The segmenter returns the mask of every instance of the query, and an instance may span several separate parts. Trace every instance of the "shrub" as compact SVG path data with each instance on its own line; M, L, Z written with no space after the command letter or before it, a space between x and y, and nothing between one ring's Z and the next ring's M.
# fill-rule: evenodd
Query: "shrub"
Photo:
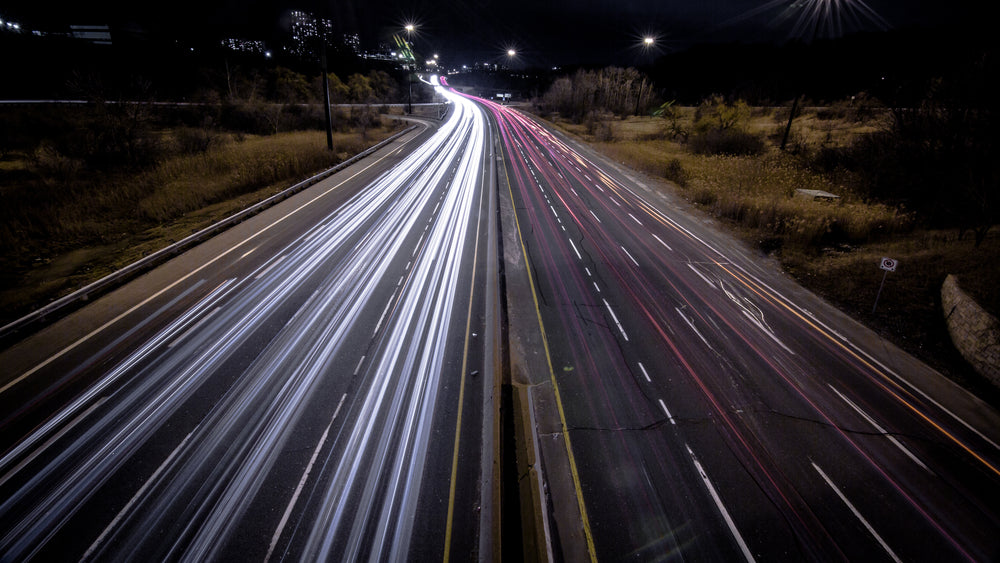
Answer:
M709 155L757 155L765 153L766 144L760 136L742 130L730 129L714 129L696 134L689 138L688 143L690 150L696 154Z
M744 100L738 100L732 103L727 103L720 95L714 95L701 103L695 111L694 122L694 129L696 133L705 133L713 130L718 131L736 129L745 129L751 115L751 110Z
M666 169L664 174L665 178L682 187L686 187L690 181L690 175L687 170L685 170L680 160L676 158L672 158L667 164Z
M610 142L615 140L615 136L614 131L610 123L605 121L601 121L596 125L594 133L596 142Z
M182 127L175 130L174 137L178 151L183 154L193 154L206 152L211 146L215 139L215 134L210 128L202 128Z

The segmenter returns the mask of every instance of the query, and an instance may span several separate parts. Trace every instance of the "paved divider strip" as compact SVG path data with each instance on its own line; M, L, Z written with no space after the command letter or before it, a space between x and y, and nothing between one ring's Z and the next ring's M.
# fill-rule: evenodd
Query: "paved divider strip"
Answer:
M56 300L0 328L0 341L4 341L47 320L58 318L67 313L75 307L120 286L137 276L156 267L196 245L321 181L349 166L365 158L418 127L413 125L333 167L321 172L229 217L221 220L181 240L155 252L70 294Z

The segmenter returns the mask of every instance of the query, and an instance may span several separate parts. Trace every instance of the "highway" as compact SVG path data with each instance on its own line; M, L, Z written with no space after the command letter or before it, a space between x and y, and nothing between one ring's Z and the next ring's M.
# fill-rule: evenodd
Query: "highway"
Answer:
M564 136L509 107L482 100L499 132L500 187L514 385L527 391L534 420L543 505L539 510L550 556L568 560L747 560L983 561L1000 559L1000 419L995 411L789 281L768 264L675 199Z
M125 560L381 560L466 558L489 546L491 488L482 486L493 466L491 405L498 337L495 179L488 158L492 145L484 113L472 102L456 97L445 121L412 134L0 352L0 561Z
M198 561L219 560L485 560L501 553L497 537L523 539L528 555L557 560L748 560L983 561L1000 559L1000 414L788 280L778 269L663 190L508 106L441 91L453 103L448 115L221 234L0 352L0 560ZM511 410L520 469L502 481L520 487L520 523L501 510L499 443L496 391L503 377L514 391ZM498 533L502 522L523 527Z

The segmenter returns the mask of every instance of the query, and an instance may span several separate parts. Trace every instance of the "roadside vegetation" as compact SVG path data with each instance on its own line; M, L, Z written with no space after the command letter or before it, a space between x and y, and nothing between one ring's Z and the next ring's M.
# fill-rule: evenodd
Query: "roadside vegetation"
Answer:
M96 79L81 79L77 89L90 103L55 106L9 106L0 108L0 129L5 130L0 150L0 279L0 324L4 324L44 303L63 295L364 150L402 127L398 122L381 117L390 109L377 105L398 96L395 84L383 71L352 75L345 84L331 74L331 99L361 104L333 109L334 150L327 149L322 105L315 104L321 84L280 66L268 76L231 74L223 87L203 94L204 103L176 106L129 100L109 104Z
M951 345L940 303L940 288L947 274L958 275L961 286L996 316L1000 311L1000 235L994 225L1000 222L1000 197L996 164L995 112L985 90L990 71L981 64L962 69L954 78L929 83L924 99L916 107L890 108L863 93L841 101L821 103L803 99L770 106L751 106L742 100L713 95L693 107L653 98L642 99L633 85L632 97L645 111L610 107L591 95L589 107L572 106L574 94L588 89L574 82L573 88L552 89L533 103L533 110L565 131L587 141L610 158L676 185L676 193L776 260L803 285L838 305L841 309L993 403L1000 404L1000 394L972 371ZM878 267L882 256L898 259L899 270L889 274L875 313L871 313L883 272ZM832 201L817 201L795 190L820 190L838 196ZM589 79L580 72L571 81ZM788 128L793 105L796 113Z

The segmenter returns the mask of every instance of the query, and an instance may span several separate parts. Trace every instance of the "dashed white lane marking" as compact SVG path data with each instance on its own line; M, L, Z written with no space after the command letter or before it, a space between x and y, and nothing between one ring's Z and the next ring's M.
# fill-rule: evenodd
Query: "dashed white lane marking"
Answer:
M695 466L709 493L723 517L733 536L741 550L746 561L751 562L755 560L748 547L735 525L732 519L703 468L688 445L684 444Z
M907 448L900 443L895 437L891 435L871 417L852 401L831 385L827 384L839 397L851 407L880 433L883 435L913 461L921 467L933 475L934 473Z
M822 478L845 504L851 511L854 515L864 526L891 558L894 562L901 563L901 561L898 557L870 524L840 490L814 461L812 465Z
M599 287L596 282L592 282L597 292L600 293L601 291Z
M104 540L110 532L116 527L123 517L131 508L139 498L143 496L150 485L156 481L160 474L170 463L191 437L195 430L192 430L158 468L128 502L118 513L88 549L80 560L87 560Z
M24 459L0 478L0 486L7 482L11 477L17 473L23 468L28 465L50 446L68 433L90 414L106 401L108 397L101 397L100 399L77 416L44 443L31 454Z
M302 490L306 482L321 449L328 437L330 431L340 411L346 397L346 392L340 400L336 408L332 418L328 426L321 437L319 442L313 453L304 473L300 480L271 540L269 549L264 559L266 561L270 560L274 550Z
M635 222L641 226L642 226L642 222L631 213L628 213L628 214Z
M419 249L423 239L425 233L422 233L419 239L417 244L416 244L412 253L411 252L411 257L414 256Z
M695 326L691 320L686 317L683 313L680 308L675 307L675 310L702 341L705 345L714 351L712 347L705 338Z
M580 253L574 243L572 239L568 239L574 251L578 258L578 259L582 260L582 257Z
M602 222L599 218L594 212L593 210L589 210L589 211L596 220L600 223Z
M215 308L203 317L179 336L172 341L167 347L172 348L179 343L221 309L221 306Z
M712 281L711 281L696 269L691 263L687 264L690 269L711 287L715 289L716 287Z
M243 254L242 254L238 260L238 261L243 259L250 255L251 254L256 250L260 247L259 246L258 247L254 247L254 248L249 250Z
M258 280L265 275L272 269L282 262L287 255L281 255L268 266L254 277L255 280Z
M364 361L367 355L363 355L360 359L353 373L354 376L357 376L359 372L360 368Z
M750 322L756 326L776 343L789 353L795 356L795 353L789 348L767 327L757 319L746 311L744 309L743 314L747 317Z
M642 362L638 362L638 364L647 382L651 382L651 379Z
M638 268L639 264L635 259L627 250L624 246L620 246L620 247L623 251L634 264L635 264Z
M660 405L662 409L668 418L668 419L672 425L676 425L676 423L673 416L670 412L662 399L658 399Z
M379 332L382 322L383 322L390 307L392 305L393 299L390 299L387 304L381 315L373 333L373 336ZM395 297L395 294L392 296Z
M673 251L673 249L656 235L657 234L652 234L653 237L662 245L668 249L668 250Z
M612 309L606 299L602 299L605 305L616 325L626 341L630 341L629 340L628 336L620 322Z

